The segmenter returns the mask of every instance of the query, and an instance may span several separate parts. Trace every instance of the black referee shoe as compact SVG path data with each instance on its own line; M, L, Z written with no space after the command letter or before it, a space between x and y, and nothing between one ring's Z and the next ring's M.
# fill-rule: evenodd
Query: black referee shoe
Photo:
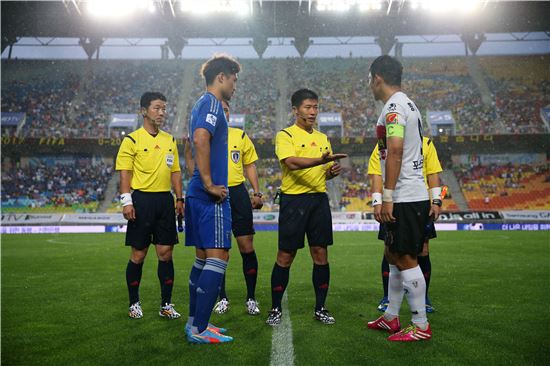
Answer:
M282 320L282 313L281 309L277 308L275 308L268 312L268 317L265 323L271 326L275 326L280 324Z
M330 314L328 310L323 307L319 310L314 311L314 318L324 324L330 325L335 323L335 321L334 317Z

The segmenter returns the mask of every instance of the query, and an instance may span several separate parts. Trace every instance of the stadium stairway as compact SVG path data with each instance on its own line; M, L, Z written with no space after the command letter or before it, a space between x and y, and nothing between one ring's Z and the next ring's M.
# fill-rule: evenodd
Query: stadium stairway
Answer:
M182 91L176 104L178 111L186 111L187 105L191 98L191 93L193 89L193 84L195 80L195 75L197 67L197 62L190 61L184 63L184 74L181 87ZM171 132L174 137L179 138L183 137L187 129L186 113L178 113L176 120L172 127L172 131Z
M335 210L340 210L340 202L342 198L342 187L345 185L341 177L335 177L327 182L327 191L330 203L331 208Z
M472 78L476 84L481 94L483 104L487 106L491 106L493 102L493 96L485 80L484 75L478 60L476 56L467 56L466 59L467 64L469 73Z
M107 185L104 197L106 198L100 203L97 212L102 213L107 212L110 207L112 203L111 201L113 197L115 197L118 192L119 180L119 174L114 173L111 177Z
M451 170L444 170L441 174L442 179L447 186L454 200L460 211L468 211L469 209L467 202L463 194L458 181L453 171Z
M288 93L288 88L289 88L287 76L287 70L285 64L285 60L281 61L278 61L276 65L276 83L280 96L286 96ZM276 130L278 131L286 127L288 122L286 117L288 113L288 109L287 102L284 97L280 97L277 102L276 109Z

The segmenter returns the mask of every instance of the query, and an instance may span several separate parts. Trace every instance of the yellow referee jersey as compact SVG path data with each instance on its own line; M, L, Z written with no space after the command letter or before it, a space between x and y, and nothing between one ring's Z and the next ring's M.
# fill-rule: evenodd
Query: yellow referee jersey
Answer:
M171 135L161 130L156 136L152 136L143 127L125 136L119 149L116 160L116 170L128 170L133 172L131 183L131 189L149 192L167 192L171 190L171 173L180 171L179 159L176 141Z
M436 149L431 139L427 137L423 137L423 144L422 148L424 161L423 164L423 173L425 182L427 187L427 176L433 174L443 171L439 161ZM368 170L368 174L377 175L382 175L381 171L379 154L378 145L376 144L374 149L369 159Z
M251 140L243 130L236 128L229 127L228 132L228 186L231 187L239 185L245 181L243 166L251 164L258 160L258 157L254 146Z
M280 163L282 171L282 184L281 189L282 193L289 194L315 193L326 192L326 171L333 163L333 162L305 169L295 170L291 170L281 161L289 157L320 158L324 152L328 151L332 155L332 150L331 145L326 135L314 129L311 134L296 125L293 125L278 132L276 136L276 154Z

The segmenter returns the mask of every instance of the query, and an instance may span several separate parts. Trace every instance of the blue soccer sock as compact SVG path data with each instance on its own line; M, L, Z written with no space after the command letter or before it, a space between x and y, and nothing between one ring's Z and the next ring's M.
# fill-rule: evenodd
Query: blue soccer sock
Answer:
M196 291L197 287L197 283L201 274L206 261L203 259L196 257L190 273L189 280L189 316L187 324L190 326L193 324L196 306L196 297L197 293Z
M196 287L196 306L193 324L193 332L201 333L207 328L213 307L216 301L221 283L227 266L227 262L217 258L207 258L206 263L198 280Z

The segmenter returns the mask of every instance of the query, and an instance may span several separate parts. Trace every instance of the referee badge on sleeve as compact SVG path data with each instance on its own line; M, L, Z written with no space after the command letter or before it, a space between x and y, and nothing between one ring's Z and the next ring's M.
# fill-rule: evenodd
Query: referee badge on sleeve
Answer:
M173 168L172 167L174 163L174 154L166 154L165 159L166 163L169 168Z

